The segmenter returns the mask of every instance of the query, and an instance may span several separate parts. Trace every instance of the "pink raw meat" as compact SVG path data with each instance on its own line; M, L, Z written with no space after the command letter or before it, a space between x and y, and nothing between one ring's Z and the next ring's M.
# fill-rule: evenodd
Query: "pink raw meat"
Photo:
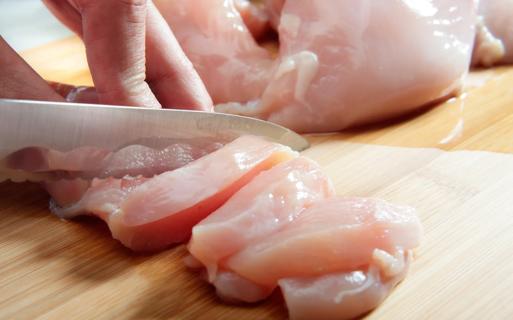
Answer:
M208 280L216 287L217 294L226 302L257 302L266 298L280 285L292 319L349 319L363 314L377 307L397 284L405 277L412 254L411 250L419 245L422 228L413 208L393 205L379 199L330 197L331 192L322 192L311 199L313 203L295 205L288 202L296 202L304 192L292 188L287 191L287 202L274 198L276 187L287 181L284 168L293 168L299 181L308 180L315 183L307 172L317 166L312 164L308 166L298 165L305 159L297 158L262 173L214 213L194 228L189 250L193 256L187 262L194 268L206 266L209 272ZM260 189L263 182L272 187ZM273 175L274 187L270 182Z
M513 0L477 0L478 4L478 12L480 19L477 29L476 45L474 51L473 63L476 65L490 66L496 64L513 63Z
M469 68L474 37L475 9L473 0L460 1L456 4L452 1L441 0L433 1L421 0L417 1L395 0L386 2L325 0L321 1L296 0L285 2L278 30L280 37L279 65L275 68L271 79L258 101L242 101L232 98L233 103L217 105L216 111L252 116L272 121L301 132L323 132L336 131L352 126L398 116L455 93L460 88Z
M223 268L223 260L243 249L253 242L263 239L285 227L300 214L306 208L318 201L334 195L334 190L328 177L323 174L319 166L314 162L302 157L283 163L261 173L239 191L220 208L193 228L191 241L188 247L191 254L205 266L209 272L210 279L215 279L219 268Z
M352 319L374 309L387 297L390 292L406 275L410 261L411 252L404 253L400 250L390 263L397 263L393 275L385 272L392 265L373 262L370 267L357 271L334 273L316 277L281 279L279 285L284 296L291 320L307 320L312 319L335 320ZM381 252L381 254L389 254Z
M413 208L393 205L382 200L359 198L333 198L319 203L307 209L281 231L249 246L226 261L226 267L247 279L264 286L270 287L275 286L280 279L294 277L308 277L343 271L351 271L370 264L375 249L393 253L399 248L406 250L414 248L420 243L421 226Z
M302 132L327 132L393 117L415 110L456 93L468 71L475 37L476 11L474 0L451 1L445 0L393 0L385 2L374 1L308 0L268 1L266 5L273 21L279 15L279 54L277 59L272 59L271 54L258 45L247 28L234 0L157 0L156 4L172 28L184 50L200 74L219 111L252 116L272 121Z
M155 4L171 27L178 40L207 87L210 95L215 102L247 101L259 98L270 77L272 61L270 53L258 45L243 20L233 0L155 0Z
M83 147L65 152L39 147L31 147L20 150L10 155L5 159L4 164L7 168L35 173L52 172L58 175L68 177L94 177L100 175L124 177L122 176L129 174L133 176L141 175L150 176L179 168L216 150L223 146L222 142L211 139L175 139L167 141L155 141L163 146L149 147L135 143L113 152L108 150L96 147Z
M181 168L150 178L134 178L95 180L90 187L76 204L63 208L55 208L55 213L64 219L87 213L98 216L107 222L114 238L118 239L126 246L137 251L151 251L163 249L171 244L186 241L190 235L193 226L219 207L260 172L270 168L281 162L298 156L290 148L269 142L256 137L246 136L238 139L223 148L192 162Z

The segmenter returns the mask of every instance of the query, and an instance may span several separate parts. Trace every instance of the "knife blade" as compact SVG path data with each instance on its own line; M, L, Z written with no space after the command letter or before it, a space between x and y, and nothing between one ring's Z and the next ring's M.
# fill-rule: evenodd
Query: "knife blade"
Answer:
M65 152L84 147L93 147L113 151L135 144L150 144L156 140L202 138L229 141L243 135L253 135L265 137L271 141L286 145L297 151L305 150L309 145L308 141L296 133L284 127L262 120L234 115L196 111L167 109L153 109L133 107L22 100L0 99L0 164L8 155L25 148L36 147ZM4 170L3 176L11 176L15 173ZM36 175L30 180L38 179ZM23 173L16 176L25 176Z

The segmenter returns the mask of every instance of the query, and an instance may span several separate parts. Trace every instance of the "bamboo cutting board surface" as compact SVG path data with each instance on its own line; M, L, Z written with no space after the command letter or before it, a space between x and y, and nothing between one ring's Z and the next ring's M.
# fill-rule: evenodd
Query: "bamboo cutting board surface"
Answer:
M394 202L416 206L425 228L425 237L407 278L369 318L402 319L513 319L513 259L509 257L513 251L513 157L513 136L513 67L473 73L463 96L410 117L386 124L331 135L309 136L313 146L304 154L320 163L333 179L339 194L381 197ZM186 251L182 245L156 255L135 255L112 239L105 225L96 219L84 218L64 223L48 212L48 197L37 185L4 183L0 185L0 319L283 319L287 317L279 294L256 306L229 306L221 303L210 286L184 267L182 260ZM76 38L70 38L22 54L32 66L48 80L91 85L82 45Z

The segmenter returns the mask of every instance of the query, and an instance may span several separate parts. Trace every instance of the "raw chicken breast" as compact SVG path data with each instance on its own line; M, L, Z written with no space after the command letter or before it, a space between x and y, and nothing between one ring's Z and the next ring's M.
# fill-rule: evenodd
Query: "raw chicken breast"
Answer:
M291 320L308 320L312 319L335 320L352 319L374 309L387 297L390 292L406 275L410 258L411 252L405 253L398 251L397 256L386 262L380 261L379 255L388 254L384 252L376 253L377 263L373 262L366 270L360 270L349 272L334 273L317 277L283 279L278 282L284 297ZM391 266L394 270L392 274L388 271Z
M361 198L315 197L315 202L298 212L299 206L288 209L295 214L279 213L284 206L279 205L272 213L271 199L264 200L275 188L256 190L255 185L273 174L283 175L283 168L296 166L305 160L298 158L260 174L257 178L222 207L194 228L189 250L194 258L188 258L188 265L196 268L205 264L210 270L209 280L216 288L217 294L224 300L230 302L258 302L269 296L276 287L280 286L292 319L349 319L372 310L383 301L396 284L405 277L412 254L411 250L419 245L422 229L414 210L408 207L393 205L382 200ZM255 210L252 205L235 198L245 192L247 202L265 203L261 209ZM216 273L212 274L212 264L217 262ZM303 179L309 175L305 173L296 177ZM292 188L290 192L301 194ZM249 190L255 192L249 197Z
M122 177L128 174L132 176L142 175L150 176L179 168L222 147L224 142L213 139L200 138L196 139L171 139L149 141L148 146L137 144L130 145L114 152L96 147L84 147L65 152L36 147L25 148L10 155L3 161L3 166L9 169L26 171L30 173L51 173L63 177L84 177L115 176Z
M219 266L222 270L223 265L222 260L243 249L253 242L263 239L283 228L298 216L303 210L316 202L334 195L334 190L327 176L323 174L319 166L314 162L302 157L282 163L260 174L238 192L220 208L193 228L191 241L189 245L189 252L207 268L211 280L215 279Z
M163 16L170 25L180 44L200 75L213 99L216 103L235 101L247 101L258 99L270 78L272 61L268 52L257 44L244 22L233 0L155 0L154 2Z
M289 278L319 276L335 272L357 270L363 266L367 266L372 262L375 248L394 254L398 249L409 250L418 246L421 234L421 226L413 208L393 205L381 200L358 198L335 198L322 201L307 209L282 230L260 241L250 245L226 261L226 267L244 278L266 287L274 287L280 279Z
M279 26L280 46L279 63L259 101L242 101L232 96L231 101L242 102L218 105L216 111L248 115L272 121L302 132L317 132L336 131L347 127L389 118L408 112L455 93L460 87L469 67L475 31L475 6L473 0L452 1L442 0L431 0L351 1L329 0L318 1L296 0L285 1Z
M97 169L98 164L103 163L106 157L110 156L111 152L107 150L95 147L82 147L66 152L62 152L40 147L28 147L15 152L9 155L4 161L6 167L15 170L24 170L30 172L65 171L85 171Z
M76 204L63 208L55 208L56 214L64 218L70 218L85 213L97 215L107 222L114 238L118 239L126 246L137 251L152 251L162 249L171 244L187 240L193 226L219 207L260 172L297 156L290 148L269 142L256 137L246 136L238 139L222 148L179 169L161 174L152 178L132 178L96 180Z
M513 63L513 0L479 0L479 8L478 12L480 17L473 60L474 65L490 66L494 64L503 63Z

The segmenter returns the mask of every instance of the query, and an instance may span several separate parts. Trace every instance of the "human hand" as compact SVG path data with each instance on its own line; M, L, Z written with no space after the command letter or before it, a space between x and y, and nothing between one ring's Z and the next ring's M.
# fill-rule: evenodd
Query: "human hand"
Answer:
M150 0L43 0L49 9L67 26L81 37L85 43L87 56L98 98L99 103L155 107L162 107L204 110L212 110L212 102L199 76L179 45L168 25Z
M0 98L17 99L60 101L65 99L61 96L26 63L7 43L1 36L0 38Z

